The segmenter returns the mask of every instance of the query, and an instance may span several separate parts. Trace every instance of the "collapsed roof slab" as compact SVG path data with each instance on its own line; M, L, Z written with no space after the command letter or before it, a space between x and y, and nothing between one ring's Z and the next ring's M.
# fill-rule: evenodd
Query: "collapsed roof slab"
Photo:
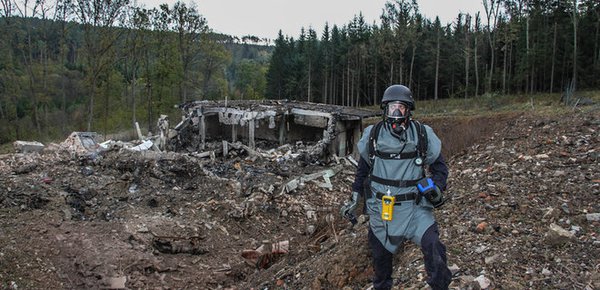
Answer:
M190 102L180 105L184 115L181 122L174 128L178 133L174 141L172 150L204 150L207 138L218 139L236 142L238 138L244 140L250 148L255 148L257 139L268 141L281 145L298 141L315 143L315 154L329 153L344 156L350 154L357 155L354 151L354 146L359 140L362 130L362 119L369 117L378 116L380 112L341 106L281 100L264 100L260 101L198 101Z

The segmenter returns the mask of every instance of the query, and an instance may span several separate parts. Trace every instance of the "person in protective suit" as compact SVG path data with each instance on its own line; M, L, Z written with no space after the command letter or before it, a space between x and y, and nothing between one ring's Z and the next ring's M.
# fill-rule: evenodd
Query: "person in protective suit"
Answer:
M352 189L350 200L339 210L343 217L353 217L361 195L365 198L365 210L369 217L369 230L368 239L372 252L374 271L373 285L375 289L391 289L393 282L391 275L393 270L393 256L404 241L410 240L421 247L428 276L427 283L434 289L447 289L452 276L447 266L446 248L439 238L438 227L433 214L433 208L441 206L444 201L442 193L446 186L448 170L441 152L441 141L430 127L411 119L411 114L415 109L415 103L410 90L404 85L392 85L385 90L381 106L383 110L384 120L366 128L357 146L361 156Z

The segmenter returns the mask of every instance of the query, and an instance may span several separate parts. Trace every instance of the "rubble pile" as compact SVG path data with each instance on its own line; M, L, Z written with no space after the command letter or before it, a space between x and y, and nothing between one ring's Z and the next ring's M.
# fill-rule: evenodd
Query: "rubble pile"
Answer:
M452 201L440 214L444 235L452 254L451 260L457 264L463 275L486 278L494 288L521 289L525 288L542 289L598 289L600 285L600 223L587 217L600 212L600 170L598 165L600 160L600 120L597 113L582 113L565 116L522 116L509 123L487 142L473 146L465 155L453 157L451 164L453 169L451 193Z
M598 113L580 113L568 116L519 116L501 125L493 136L465 150L462 154L449 159L450 177L446 204L436 212L441 231L441 237L448 249L449 266L454 275L450 289L600 289L600 170L598 166L600 159L600 120ZM373 271L367 241L368 223L362 215L357 226L339 231L337 242L324 242L317 254L296 264L281 264L259 273L250 280L266 281L261 287L273 286L273 279L283 280L290 289L304 288L319 289L366 289ZM422 289L426 276L420 248L408 242L401 253L396 256L394 277L399 288ZM254 282L244 285L253 286L258 284Z
M368 224L366 216L360 215L356 226L339 217L339 207L349 195L354 173L353 159L333 157L317 161L301 159L302 151L314 145L301 142L282 145L268 150L250 147L238 142L207 142L204 151L179 153L156 150L152 147L131 149L144 143L110 142L84 147L75 152L64 143L0 156L0 288L17 289L107 288L116 289L366 289L373 271L366 237ZM500 124L496 133L448 159L450 174L447 203L436 213L454 277L451 288L459 289L600 289L600 226L599 113L578 113L566 115L522 115ZM396 289L425 287L425 273L420 250L408 242L395 261ZM464 128L449 128L443 135L464 133Z

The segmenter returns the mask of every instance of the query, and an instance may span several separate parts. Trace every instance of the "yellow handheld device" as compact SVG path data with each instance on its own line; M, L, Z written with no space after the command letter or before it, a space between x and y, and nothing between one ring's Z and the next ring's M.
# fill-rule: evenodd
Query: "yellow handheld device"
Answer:
M386 195L382 197L382 220L388 221L392 221L393 209L395 202L395 197Z

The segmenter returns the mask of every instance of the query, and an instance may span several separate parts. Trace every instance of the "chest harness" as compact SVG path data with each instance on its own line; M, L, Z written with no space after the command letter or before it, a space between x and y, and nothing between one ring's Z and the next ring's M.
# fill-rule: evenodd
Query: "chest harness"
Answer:
M428 144L427 132L423 124L414 120L410 120L411 123L415 125L417 138L417 142L416 151L408 152L404 152L403 148L398 152L382 152L377 149L377 140L379 133L385 122L381 121L374 126L370 132L368 143L368 155L370 163L370 169L369 176L371 180L384 185L398 187L411 187L416 186L421 179L425 176L425 166L424 161L426 157ZM414 180L405 180L387 179L373 175L373 166L375 157L390 160L395 160L414 159L414 163L422 168L422 177ZM408 126L412 128L413 126Z

